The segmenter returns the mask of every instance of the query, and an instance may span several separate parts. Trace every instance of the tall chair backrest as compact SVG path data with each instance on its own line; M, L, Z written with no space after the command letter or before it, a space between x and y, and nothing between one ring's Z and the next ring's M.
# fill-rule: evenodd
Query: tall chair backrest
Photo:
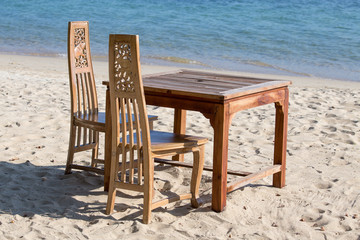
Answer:
M91 121L91 115L92 115L98 112L98 102L91 57L89 37L89 25L87 21L81 21L77 22L69 22L68 27L68 55L69 73L71 96L71 111L73 116L90 118Z
M118 148L121 154L121 175L119 180L123 183L128 183L133 185L130 189L141 191L143 182L142 175L145 179L149 179L152 164L150 160L151 156L150 149L150 136L143 85L141 75L139 52L139 37L136 35L110 35L109 42L109 69L110 91L111 110L112 120L112 156L118 156L119 152L115 152ZM121 117L121 122L124 123L128 119L132 119L135 121L128 121L129 124L119 124ZM139 159L135 164L134 158ZM144 167L144 174L141 168ZM137 172L133 171L137 167Z

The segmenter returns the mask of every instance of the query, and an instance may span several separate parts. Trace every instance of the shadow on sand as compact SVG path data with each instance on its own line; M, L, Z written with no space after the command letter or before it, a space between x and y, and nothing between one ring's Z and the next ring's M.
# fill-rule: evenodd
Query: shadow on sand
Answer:
M83 172L74 171L72 174L64 175L64 165L44 166L37 166L28 161L27 162L18 164L10 162L0 162L0 187L1 191L0 196L0 214L21 215L19 216L31 218L35 215L47 216L53 218L64 218L88 221L95 221L98 219L108 219L124 221L137 221L142 219L142 201L140 200L141 204L134 204L134 200L142 199L142 194L131 195L118 191L117 198L123 198L130 204L120 203L115 204L115 211L121 212L131 209L131 213L122 216L116 215L121 219L116 219L111 215L105 215L107 196L107 192L103 192L103 176L83 171ZM153 210L155 212L167 212L175 216L184 216L193 211L212 211L208 208L203 208L193 209L190 204L190 200L186 200L180 205L170 209L166 209L163 207ZM211 196L203 196L202 199L206 202L211 200Z

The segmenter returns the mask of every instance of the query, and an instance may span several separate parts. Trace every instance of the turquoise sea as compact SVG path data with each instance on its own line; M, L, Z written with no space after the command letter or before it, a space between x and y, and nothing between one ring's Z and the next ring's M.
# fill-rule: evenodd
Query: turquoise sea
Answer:
M108 48L108 34L117 33L138 34L140 38L141 62L149 64L157 64L254 72L302 76L307 75L347 80L360 81L360 0L354 0L222 0L161 0L101 1L90 0L86 1L74 0L0 0L0 52L17 54L66 56L67 21L86 20L90 21L90 38L92 54L106 59Z

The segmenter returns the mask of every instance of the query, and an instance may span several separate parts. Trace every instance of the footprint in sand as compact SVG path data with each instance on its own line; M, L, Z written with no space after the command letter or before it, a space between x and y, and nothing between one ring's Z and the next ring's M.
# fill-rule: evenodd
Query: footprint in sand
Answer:
M337 130L337 128L333 126L327 126L326 128L331 132L336 132Z
M333 187L333 184L331 182L327 182L324 181L320 182L314 185L319 189L329 189Z

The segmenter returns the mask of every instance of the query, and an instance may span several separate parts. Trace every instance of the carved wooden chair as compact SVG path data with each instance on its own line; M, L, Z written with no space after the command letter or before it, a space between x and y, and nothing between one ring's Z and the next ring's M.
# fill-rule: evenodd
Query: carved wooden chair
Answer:
M199 206L198 197L199 188L204 160L204 145L208 140L205 138L164 132L150 131L148 121L145 120L147 116L145 98L140 69L139 52L139 41L137 35L110 35L109 48L109 66L111 110L112 118L112 147L110 180L106 213L111 214L114 208L114 203L117 189L122 189L143 192L144 196L143 219L143 223L149 223L151 218L151 211L156 208L171 202L187 199L191 199L191 204L194 208ZM153 203L154 165L154 159L167 156L173 156L179 154L193 152L194 159L190 189L190 193L178 195L172 198L167 198ZM133 114L135 121L128 124L118 124ZM165 162L171 164L171 160Z
M98 112L98 102L94 76L91 57L89 38L89 25L87 21L82 21L78 22L69 22L68 27L68 60L71 100L71 110L70 135L68 155L65 173L67 174L71 172L71 169L77 169L91 171L103 174L104 170L97 167L97 163L104 163L104 160L98 159L99 139L99 132L105 132L105 112ZM74 153L81 152L87 150L92 150L91 162L90 166L81 165L73 163ZM157 119L157 116L149 116L150 125L152 126L152 122Z

